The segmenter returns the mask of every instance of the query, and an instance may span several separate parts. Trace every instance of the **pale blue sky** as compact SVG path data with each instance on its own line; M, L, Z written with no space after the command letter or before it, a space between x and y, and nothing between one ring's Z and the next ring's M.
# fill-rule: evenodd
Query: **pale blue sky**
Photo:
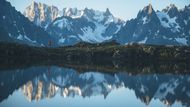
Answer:
M85 7L92 8L96 10L101 10L105 11L106 8L109 8L110 10L115 16L120 18L126 20L136 17L138 11L151 2L152 5L155 10L161 10L170 4L175 4L177 7L182 8L186 5L188 5L190 4L190 0L35 0L33 1L40 2L50 5L54 5L57 6L60 10L66 7L76 7L79 9L84 9ZM13 6L15 6L16 9L22 12L24 11L24 9L34 0L8 0L6 1L10 1Z

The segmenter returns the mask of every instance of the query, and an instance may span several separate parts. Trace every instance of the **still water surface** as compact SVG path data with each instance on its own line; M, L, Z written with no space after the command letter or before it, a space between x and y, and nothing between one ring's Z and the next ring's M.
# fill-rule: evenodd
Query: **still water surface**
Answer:
M186 74L156 74L152 73L148 74L139 74L131 75L130 73L119 71L114 73L110 73L102 71L96 71L80 72L74 69L54 66L45 67L47 66L35 67L29 67L29 68L9 70L2 70L0 73L0 107L61 107L77 107L75 106L84 107L127 107L125 106L134 107L165 107L169 106L176 107L190 107L190 75Z

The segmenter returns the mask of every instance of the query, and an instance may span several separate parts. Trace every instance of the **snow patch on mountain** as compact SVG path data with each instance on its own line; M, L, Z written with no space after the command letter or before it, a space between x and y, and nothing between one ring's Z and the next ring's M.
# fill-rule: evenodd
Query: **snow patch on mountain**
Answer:
M63 44L67 42L68 43L72 43L70 42L77 40L75 41L80 41L78 37L73 35L68 35L70 36L63 37L62 35L58 41L59 44Z
M133 35L134 39L135 38L139 37L139 34L138 36L135 32Z
M103 12L97 11L94 12L95 14L93 18L99 22L100 22L104 19L104 15Z
M75 19L77 18L81 18L83 16L84 12L85 11L81 11L81 12L76 14L75 16L70 16Z
M73 91L73 94L71 95L77 95L81 96L82 95L82 91L81 91L80 87L74 86L70 86L68 89L69 93L70 91L70 96Z
M148 22L147 16L146 16L142 18L143 24L149 23Z
M61 18L63 19L57 20L52 24L55 26L57 25L60 29L63 29L64 27L68 29L69 30L71 30L71 23L65 18Z
M179 84L177 80L173 81L175 80L171 80L170 82L166 83L162 83L159 87L156 93L155 94L154 98L155 96L155 98L164 99L166 98L168 94L174 94L174 91L175 89ZM171 84L172 83L174 84Z
M11 37L12 37L11 33L8 33L8 36Z
M82 28L81 30L84 32L83 35L80 35L79 33L79 37L84 41L90 42L91 43L98 42L99 43L104 41L107 40L111 39L113 37L103 37L102 35L103 31L104 33L107 27L101 24L97 23L96 22L96 27L94 31L91 27L88 27L90 26Z
M110 22L117 23L118 23L119 19L115 18L113 15L109 15L111 16L108 16L107 21L106 20L105 25L112 23Z
M79 10L76 8L64 8L62 12L60 13L62 13L61 16L67 16L73 18L73 19L80 18L83 16L84 12L85 11Z
M175 40L179 43L183 45L188 45L187 42L188 40L185 38L175 38Z
M58 42L60 43L58 44L63 43L64 43L66 39L63 37L61 37Z
M179 24L176 22L177 17L170 18L170 16L166 13L162 12L158 12L156 13L163 27L167 28L171 28L173 32L179 32L180 28Z
M53 83L60 86L65 86L67 82L68 78L65 78L61 76L57 76L57 77L52 79L52 83Z
M184 20L185 25L187 25L188 21L186 20Z
M146 88L144 87L146 86L141 85L140 92L145 93Z
M148 37L145 37L144 40L139 41L138 43L143 44L145 44L148 39Z
M6 16L3 16L3 19L6 19Z
M17 38L19 40L23 40L23 37L20 33Z
M85 80L88 80L92 78L93 80L94 85L95 84L100 83L105 81L104 75L100 74L102 73L92 72L88 72L83 74L82 75L81 73L79 77Z
M120 32L120 30L122 26L118 25L117 24L117 29L114 34L116 34L119 30Z
M24 40L32 43L36 43L37 42L30 39L30 38L25 35L24 36L20 34L19 34L17 38L19 40Z
M23 37L28 41L32 43L37 43L37 42L32 40L26 36Z
M94 96L96 96L100 94L101 92L102 94L103 88L100 86L98 85L91 88L91 89L93 93L91 94Z

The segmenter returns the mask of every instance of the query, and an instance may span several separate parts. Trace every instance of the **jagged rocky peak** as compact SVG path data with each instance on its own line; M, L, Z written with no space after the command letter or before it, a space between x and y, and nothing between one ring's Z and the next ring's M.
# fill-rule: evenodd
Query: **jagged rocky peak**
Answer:
M167 13L171 18L178 16L179 16L179 13L180 15L178 8L174 5L176 4L171 4L168 6L164 9L163 8L163 12Z
M110 8L106 8L106 10L104 14L106 16L112 15L109 9Z
M34 7L38 5L38 3L34 1L32 1L31 6L32 7Z
M154 12L153 8L151 4L147 5L149 6L144 7L143 11L148 14L150 14L148 15L152 14L152 12Z
M141 10L139 12L137 16L137 18L143 18L147 16L147 18L150 17L154 16L152 17L156 16L156 12L154 10L152 5L150 3L149 5L145 7Z
M147 24L151 22L154 22L155 25L157 21L158 23L158 18L154 9L153 8L153 7L150 3L149 5L145 7L141 10L139 12L137 16L138 23L139 22L143 24L143 25Z
M190 3L187 7L186 5L185 8L181 11L183 11L184 17L188 19L188 18L190 15Z
M171 5L164 9L160 12L160 11L155 12L152 6L153 5L149 5L144 8L138 13L137 18L134 19L136 20L131 20L127 22L126 21L126 26L119 31L117 35L119 35L117 39L123 43L125 43L133 41L139 43L155 44L170 45L189 45L189 39L188 35L190 34L188 24L189 26L189 21L190 11L188 10L188 6L186 6L186 9L183 9L179 10L175 5L171 4ZM126 36L124 35L133 35L133 37L129 36L124 37Z
M148 10L148 14L151 14L153 10L151 3L150 5L149 3Z
M46 26L54 20L59 16L59 9L55 6L49 6L43 3L38 3L34 1L32 1L31 5L30 5L25 9L24 13L25 17L26 17L31 21L35 23L35 24L39 26L44 27Z
M41 26L41 27L46 29L49 25L52 22L57 18L63 16L65 16L73 18L73 19L78 18L83 18L87 19L87 20L92 22L94 21L103 23L108 21L107 20L114 22L113 21L117 22L118 20L118 19L114 17L108 8L107 7L106 11L102 11L91 9L86 8L81 10L80 10L76 8L71 8L69 7L65 8L64 7L62 11L59 11L57 7L53 6L49 6L45 4L41 3L38 3L33 1L26 9L24 12L24 14L28 19L36 24L36 25Z
M59 9L55 6L51 5L53 6L50 6L50 9L52 13L51 16L52 14L52 19L55 20L58 16L59 18Z
M148 106L150 103L152 99L151 96L146 95L144 96L140 96L140 98L141 102L142 102Z
M63 16L68 16L72 18L81 18L81 17L86 19L91 22L95 22L93 21L100 23L98 22L105 23L109 20L110 23L110 21L114 22L112 21L117 22L118 20L119 19L113 16L113 15L108 8L104 11L94 10L95 9L90 9L86 7L86 8L82 10L78 10L77 8L64 8L63 11Z
M90 9L86 7L85 9L81 10L80 10L76 8L64 8L63 11L63 16L67 16L71 17L82 16L80 17L84 16L88 16L89 17L99 15L101 14L106 16L111 15L112 15L109 9L107 7L106 11L100 11L98 10Z
M83 11L81 10L76 9L78 8L65 8L62 10L63 16L68 16L74 18L79 18L83 15Z
M88 17L91 19L92 18L93 18L95 11L92 9L90 9L86 7L83 11L84 12L83 16Z
M85 7L84 12L93 12L93 9L89 9L88 7Z
M189 9L190 11L190 4L187 6L185 6L185 9Z
M30 21L33 21L35 17L35 11L38 11L38 9L36 8L38 4L36 2L32 1L32 4L26 8L25 12L24 10L24 15L29 18Z
M170 10L174 10L178 11L178 8L174 5L176 4L171 4L168 6L164 9L163 8L163 12L167 12L166 13L170 11Z

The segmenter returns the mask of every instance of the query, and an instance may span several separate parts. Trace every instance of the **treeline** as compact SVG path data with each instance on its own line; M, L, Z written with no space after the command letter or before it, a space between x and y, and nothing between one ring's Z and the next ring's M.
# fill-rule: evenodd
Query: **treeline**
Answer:
M86 61L108 61L113 60L124 61L137 61L142 60L146 61L155 60L159 60L166 61L164 60L177 61L190 61L190 47L186 46L168 46L148 45L141 45L137 44L127 45L120 45L116 43L93 44L84 43L80 43L73 46L67 46L54 48L48 47L34 47L26 45L11 43L0 42L0 54L1 58L26 58L53 59L59 59L77 61L81 61L79 60Z

